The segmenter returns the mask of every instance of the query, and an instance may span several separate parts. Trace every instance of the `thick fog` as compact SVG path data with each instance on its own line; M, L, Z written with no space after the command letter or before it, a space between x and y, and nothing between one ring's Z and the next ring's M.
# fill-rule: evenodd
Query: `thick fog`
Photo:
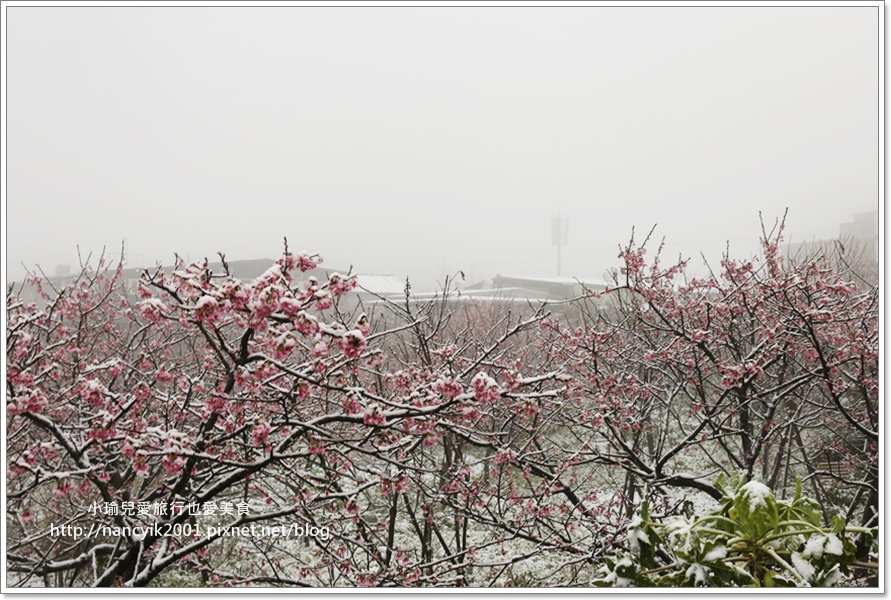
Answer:
M380 8L165 8L7 7L7 280L16 280L37 263L51 274L58 264L77 265L77 250L117 254L126 238L128 265L170 264L175 251L194 260L224 250L230 259L276 258L287 235L293 249L321 253L330 267L411 277L422 288L459 269L475 281L498 274L555 275L557 250L551 243L551 216L568 217L568 242L562 250L562 274L595 277L617 264L617 249L636 225L639 235L657 223L670 252L717 257L729 239L732 253L746 257L757 249L760 210L771 223L789 206L788 239L831 238L854 213L878 208L878 7L772 7Z

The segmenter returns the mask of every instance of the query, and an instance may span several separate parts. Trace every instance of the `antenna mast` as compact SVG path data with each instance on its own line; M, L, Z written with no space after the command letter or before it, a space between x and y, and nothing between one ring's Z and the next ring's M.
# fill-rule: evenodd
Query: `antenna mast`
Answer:
M552 217L552 245L557 245L557 276L562 275L561 270L561 252L562 246L566 244L568 239L568 217L563 217L558 213Z

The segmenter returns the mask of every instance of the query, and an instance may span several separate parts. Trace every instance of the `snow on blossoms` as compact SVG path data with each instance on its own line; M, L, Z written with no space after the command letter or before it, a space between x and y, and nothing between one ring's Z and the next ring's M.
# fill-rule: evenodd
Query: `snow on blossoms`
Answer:
M344 295L356 287L357 283L355 278L347 278L336 272L329 275L328 288L333 297L339 297Z
M449 378L440 378L433 385L433 389L447 399L451 399L455 398L464 392L462 385L456 380Z
M145 319L154 323L160 322L163 317L163 314L168 310L164 302L157 298L149 298L137 304L141 314Z
M291 270L296 267L298 269L302 272L306 272L315 268L323 261L318 255L311 255L305 251L301 251L295 258L293 255L288 254L286 259L288 270Z
M16 399L7 404L7 411L9 415L14 415L27 412L35 414L39 414L45 410L48 404L47 400L42 391L38 390L30 390L25 393L20 392Z
M481 371L474 376L471 382L475 397L480 402L493 402L499 399L500 395L500 391L497 382L486 373Z
M340 339L340 347L345 357L351 359L358 358L368 345L365 338L361 331L357 330L346 332Z
M277 262L202 262L146 271L137 287L89 272L35 309L10 292L7 301L7 541L19 549L7 570L22 584L63 581L75 587L195 585L225 586L268 581L270 585L360 585L564 586L587 585L611 551L643 546L640 523L628 521L647 494L658 511L682 512L722 498L714 476L720 472L767 473L775 482L792 481L830 449L847 471L842 479L812 473L804 486L831 481L854 525L870 530L878 520L878 329L878 292L833 279L822 270L798 273L741 266L705 280L687 280L675 267L659 267L635 246L631 248L614 292L567 303L567 309L443 295L429 302L418 294L405 304L366 300L354 292L355 276L318 270L319 256L285 251ZM292 522L336 531L324 544L230 536L209 539L186 533L78 541L78 547L47 533L49 523L114 526L125 513L89 512L88 506L115 504L132 508L162 502L222 506L244 502L256 527ZM789 541L803 559L834 560L839 543L827 532ZM764 488L748 485L745 507L771 503ZM144 520L164 526L195 524L155 511ZM633 472L637 493L602 486ZM766 482L778 498L790 496L790 488ZM219 523L242 518L230 510Z

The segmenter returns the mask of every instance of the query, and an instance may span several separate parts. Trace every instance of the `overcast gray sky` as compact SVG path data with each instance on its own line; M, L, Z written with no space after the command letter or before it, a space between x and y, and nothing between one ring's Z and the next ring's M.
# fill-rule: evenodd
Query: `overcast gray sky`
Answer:
M76 264L76 250L118 249L127 237L130 265L169 263L175 251L194 259L224 250L231 259L277 257L284 235L294 248L320 252L331 267L412 277L423 285L459 268L475 279L501 274L556 274L556 251L550 240L550 217L558 211L569 218L569 241L563 252L563 274L599 275L617 263L617 248L631 233L657 224L672 253L716 255L726 242L743 258L757 246L759 210L772 220L788 206L790 239L833 237L853 213L878 207L878 7L774 8L575 7L571 8L162 8L12 7L7 9L7 275L12 281L37 262L50 273L58 263Z

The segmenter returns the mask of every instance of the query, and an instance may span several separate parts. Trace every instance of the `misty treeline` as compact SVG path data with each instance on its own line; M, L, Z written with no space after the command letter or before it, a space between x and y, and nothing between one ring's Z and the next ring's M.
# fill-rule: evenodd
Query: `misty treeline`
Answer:
M120 268L100 261L61 290L36 277L44 300L27 304L13 288L7 294L7 565L9 586L586 586L602 581L604 560L640 546L630 535L644 501L648 519L693 518L721 505L720 477L760 483L779 498L791 497L797 481L818 506L823 527L838 513L858 530L854 561L863 566L877 559L867 530L878 525L878 274L840 245L807 255L783 257L778 229L763 232L762 253L748 261L726 257L701 277L688 276L688 262L666 260L653 240L633 239L621 249L613 286L566 302L547 304L467 299L445 286L436 300L415 301L407 285L405 301L357 302L352 278L338 275L321 282L301 276L321 259L286 249L273 267L253 282L243 282L203 262L145 271L136 290L123 289ZM292 537L209 535L209 527L248 524L325 527L331 535ZM112 505L138 507L174 503L250 505L247 511L160 514L106 509ZM171 530L129 536L124 528L155 523ZM662 552L650 557L656 571L679 559ZM57 528L61 524L95 528L92 537ZM843 585L859 573L845 564Z

